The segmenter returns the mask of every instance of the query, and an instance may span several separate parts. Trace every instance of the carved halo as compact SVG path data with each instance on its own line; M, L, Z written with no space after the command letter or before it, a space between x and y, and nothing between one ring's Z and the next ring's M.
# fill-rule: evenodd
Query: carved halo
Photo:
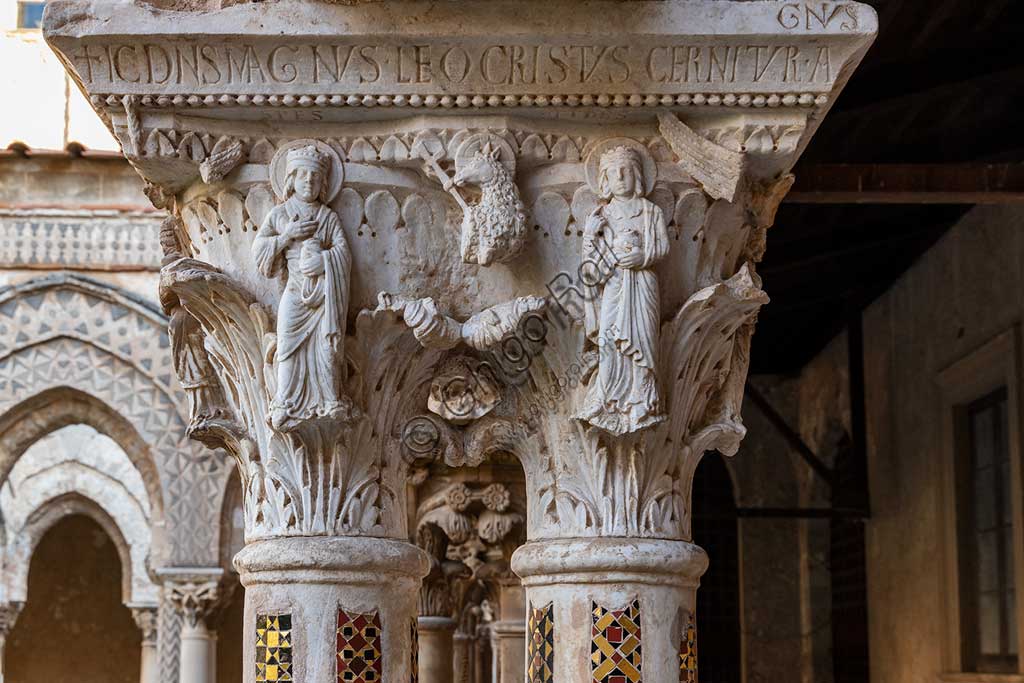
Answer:
M455 165L457 171L462 168L472 160L474 154L489 143L493 149L497 147L500 161L514 178L515 173L516 159L515 153L510 144L499 136L488 133L478 133L470 136L458 147L454 157Z
M276 196L281 200L285 200L284 191L287 169L287 160L288 152L296 148L313 145L330 160L330 172L328 180L330 184L327 200L328 203L333 200L340 190L344 179L344 168L340 157L334 149L322 141L310 139L297 139L282 145L275 153L269 164L269 173L271 185Z
M645 189L645 196L650 195L654 188L658 173L656 161L645 146L635 140L628 138L618 137L598 141L585 150L585 166L586 180L591 190L596 196L600 196L600 165L601 159L605 153L617 147L628 147L636 151L640 158L643 166Z

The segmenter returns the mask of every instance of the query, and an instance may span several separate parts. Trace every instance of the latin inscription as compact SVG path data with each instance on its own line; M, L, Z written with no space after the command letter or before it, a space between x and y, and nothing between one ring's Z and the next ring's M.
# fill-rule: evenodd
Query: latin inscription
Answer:
M838 68L830 47L775 44L701 45L697 44L607 45L577 44L555 45L500 44L467 46L447 44L289 44L285 45L192 43L170 45L156 42L139 44L85 45L72 57L79 74L91 88L110 86L161 86L173 92L176 88L229 92L262 86L283 91L294 82L324 90L337 85L375 92L507 92L532 86L536 92L617 92L617 86L625 90L671 91L674 86L724 86L741 83L762 86L830 86ZM780 22L791 19L780 12ZM806 17L793 15L792 22Z
M859 29L859 20L856 6L842 3L820 2L816 3L788 3L782 6L777 15L778 24L788 30L795 31L799 30L808 31L837 28L844 32L852 32Z

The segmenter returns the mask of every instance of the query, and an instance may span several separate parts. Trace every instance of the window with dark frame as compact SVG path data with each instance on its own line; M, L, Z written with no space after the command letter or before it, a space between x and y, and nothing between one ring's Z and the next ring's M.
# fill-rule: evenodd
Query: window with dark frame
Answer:
M18 16L17 27L20 29L37 29L41 28L42 16L45 5L45 1L34 1L22 0L18 2Z
M960 599L963 671L985 673L1015 673L1019 670L1016 607L1016 582L1013 553L1013 524L1008 427L1007 391L1003 388L965 406L961 414L961 456L958 460Z

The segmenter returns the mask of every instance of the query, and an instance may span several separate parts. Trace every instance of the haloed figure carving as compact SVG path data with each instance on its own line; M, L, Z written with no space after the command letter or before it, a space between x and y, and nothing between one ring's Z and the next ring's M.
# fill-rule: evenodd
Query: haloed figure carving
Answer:
M327 206L330 183L331 159L314 145L288 150L283 195L284 202L271 210L254 240L253 249L256 264L265 276L273 277L283 265L287 280L278 311L275 365L277 386L270 412L271 425L276 431L287 432L308 421L320 419L347 419L351 414L351 403L342 391L344 364L344 344L351 264L351 254L337 214Z
M651 174L656 167L637 146L623 144L601 153L595 188L602 202L589 217L585 229L582 258L585 264L604 264L590 271L597 274L587 282L593 287L585 303L585 322L588 341L598 346L599 360L596 376L590 381L584 405L577 418L617 435L639 431L662 420L656 377L656 352L658 344L659 296L657 276L651 268L668 254L669 244L666 223L661 209L645 197L653 183L653 178L645 178L645 161Z

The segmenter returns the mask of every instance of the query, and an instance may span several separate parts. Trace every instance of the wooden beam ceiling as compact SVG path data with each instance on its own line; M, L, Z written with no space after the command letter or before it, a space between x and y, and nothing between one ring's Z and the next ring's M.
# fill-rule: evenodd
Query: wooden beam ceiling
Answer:
M785 201L789 203L824 204L991 204L1024 203L1024 163L967 164L807 164L796 168L796 182Z

